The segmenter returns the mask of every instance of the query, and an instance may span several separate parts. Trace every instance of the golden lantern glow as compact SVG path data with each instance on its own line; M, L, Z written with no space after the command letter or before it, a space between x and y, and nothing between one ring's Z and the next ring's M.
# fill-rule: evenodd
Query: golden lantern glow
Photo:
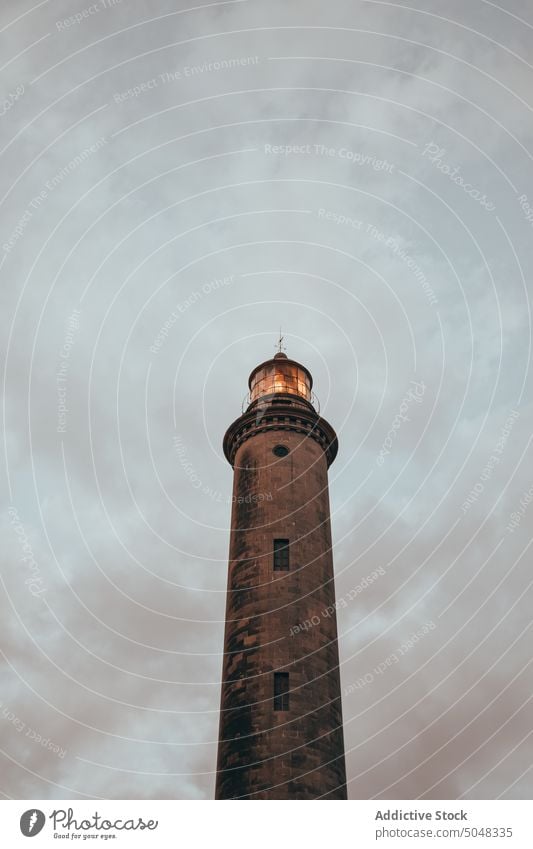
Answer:
M275 394L288 394L297 395L311 402L311 389L312 383L311 378L307 370L292 361L283 358L278 356L277 358L259 367L251 376L250 387L251 398L252 402L263 396Z

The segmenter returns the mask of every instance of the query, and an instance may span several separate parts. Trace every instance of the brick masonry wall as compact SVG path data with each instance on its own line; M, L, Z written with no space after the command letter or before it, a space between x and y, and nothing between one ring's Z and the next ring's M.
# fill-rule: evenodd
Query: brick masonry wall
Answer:
M338 660L336 616L322 613L335 602L326 457L316 440L289 430L258 432L240 446L235 457L234 496L230 550L217 785L216 798L295 799L346 798L344 750ZM290 673L290 710L277 712L273 709L273 671ZM273 538L290 539L290 572L273 571ZM279 459L271 451L281 443L291 450L288 456ZM300 624L318 618L319 624L294 632Z

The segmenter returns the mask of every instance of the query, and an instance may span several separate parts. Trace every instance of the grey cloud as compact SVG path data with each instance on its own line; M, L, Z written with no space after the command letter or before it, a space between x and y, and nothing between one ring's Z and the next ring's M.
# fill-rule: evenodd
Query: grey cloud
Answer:
M437 627L368 684L344 695L345 735L351 798L529 798L531 791L525 736L531 731L528 691L530 648L522 632L530 623L527 554L533 506L519 504L530 487L531 391L529 337L530 227L516 197L532 195L529 113L529 29L510 15L532 22L528 3L466 5L435 0L418 10L371 3L232 3L133 25L187 8L182 4L120 3L60 32L56 24L76 11L69 2L45 4L9 26L30 4L3 0L0 41L12 62L1 72L5 95L24 83L26 92L0 119L2 226L0 245L0 341L5 371L7 470L1 505L3 704L24 723L68 751L63 759L29 739L1 714L2 792L12 798L211 798L214 786L231 482L220 444L226 427L240 413L250 369L272 354L281 323L290 354L310 367L324 414L339 431L340 452L330 474L337 596L342 598L379 565L386 573L338 611L343 688L378 667L427 621ZM68 360L66 433L57 433L57 376L68 318L77 307L81 320ZM46 585L45 602L28 592L23 554L6 511L17 509ZM411 380L425 381L424 401L409 411L381 468L375 462ZM520 414L482 491L465 513L461 507L483 472L512 409ZM445 150L442 162L495 203L491 214L423 153L430 142ZM215 70L208 63L257 55L259 63ZM310 145L311 153L268 154L264 145ZM430 303L409 258L423 271L439 303ZM177 315L157 354L149 351L174 310ZM360 228L320 216L321 209L360 221ZM7 253L4 248L27 211L30 217ZM67 172L35 207L32 203L65 168ZM513 512L524 510L515 532L505 531ZM232 275L232 284L205 291L203 286ZM175 436L185 445L185 463L176 452ZM116 99L155 78L153 87ZM76 162L100 138L105 145ZM393 237L406 255L386 246ZM372 167L387 159L392 171Z

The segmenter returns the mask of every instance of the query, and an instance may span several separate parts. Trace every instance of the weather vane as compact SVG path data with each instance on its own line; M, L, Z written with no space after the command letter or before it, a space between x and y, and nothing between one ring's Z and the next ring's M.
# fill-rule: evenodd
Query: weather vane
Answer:
M282 334L282 330L280 326L280 332L279 339L275 346L278 350L278 353L281 353L287 349L283 343L284 341L284 337Z

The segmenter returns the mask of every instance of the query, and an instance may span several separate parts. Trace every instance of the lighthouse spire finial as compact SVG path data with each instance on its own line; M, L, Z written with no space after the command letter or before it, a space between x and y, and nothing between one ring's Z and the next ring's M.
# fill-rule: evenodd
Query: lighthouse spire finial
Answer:
M284 341L284 337L282 334L282 329L280 326L280 333L278 341L275 346L277 348L278 352L278 353L282 353L287 350L283 343Z

